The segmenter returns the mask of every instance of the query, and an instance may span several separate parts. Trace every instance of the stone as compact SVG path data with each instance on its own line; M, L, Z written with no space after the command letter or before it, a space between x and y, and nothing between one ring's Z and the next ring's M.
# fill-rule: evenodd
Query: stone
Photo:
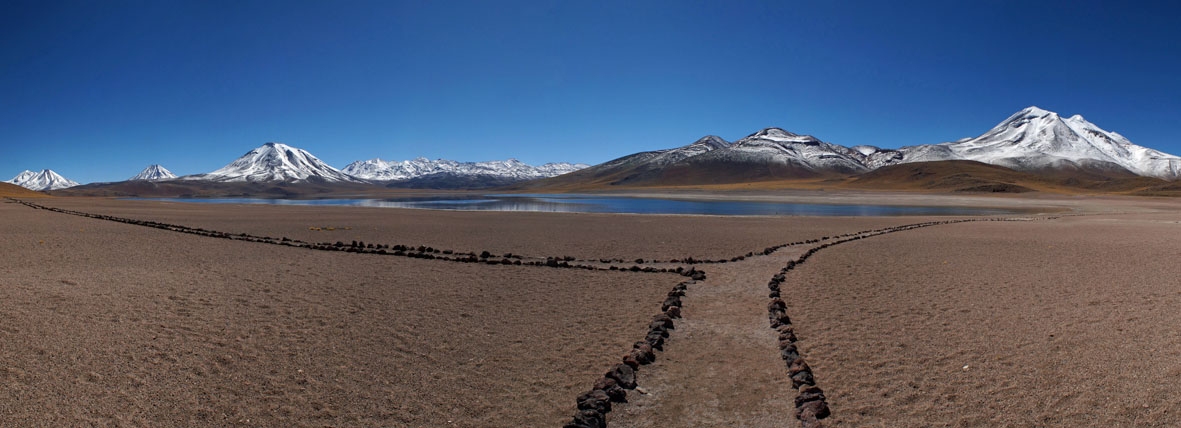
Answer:
M675 327L672 317L665 313L656 315L653 319L654 321L658 321L662 322L667 329L674 329Z
M664 311L669 317L674 319L681 318L681 308L678 306L671 306Z
M804 371L797 372L791 375L791 378L793 382L793 387L797 387L805 385L815 385L815 381L812 373L809 369Z
M778 298L773 298L768 305L768 311L786 311L786 304L782 299Z
M574 416L573 423L589 427L602 428L606 428L606 420L605 415L596 411L587 409L588 410L581 410Z
M782 342L796 342L797 338L794 334L794 332L790 330L790 325L789 330L785 332L780 330L778 339Z
M791 365L795 363L797 360L801 360L801 357L798 352L795 346L787 347L780 349L781 357L789 366L789 370Z
M619 386L625 389L633 389L637 386L636 379L636 373L634 369L624 364L618 364L609 371L605 376L606 377L615 380Z
M796 412L798 418L802 420L809 419L822 419L828 417L830 414L830 410L826 402L822 400L807 401L797 408Z
M611 409L610 397L602 390L595 389L583 394L577 398L577 408L580 410L590 409L595 410L600 413L608 413Z
M640 363L635 353L635 349L633 351L626 355L622 358L622 362L627 365L635 369L639 369Z
M650 326L649 335L656 334L660 335L663 338L668 338L669 334L667 330L662 323L658 323L654 321Z
M679 307L682 306L680 297L675 296L671 296L666 298L662 304L661 311L667 311L671 307L675 306Z
M662 335L649 333L645 338L645 341L655 350L663 351L664 338Z
M603 391L609 398L613 402L622 403L627 402L626 397L626 392L618 383L614 378L602 377L594 385L593 389Z
M805 403L811 401L824 401L826 398L822 390L818 387L814 385L807 385L800 387L799 395L795 399L795 404L797 408L802 406Z

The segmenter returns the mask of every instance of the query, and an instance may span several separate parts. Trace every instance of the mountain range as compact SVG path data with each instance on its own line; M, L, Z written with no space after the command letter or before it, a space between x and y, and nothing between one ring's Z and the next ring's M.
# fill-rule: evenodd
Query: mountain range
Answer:
M572 173L527 184L531 188L556 187L638 186L720 184L808 178L844 177L861 174L889 166L923 162L954 161L973 161L1025 172L1079 171L1106 177L1140 176L1171 180L1181 179L1181 157L1135 145L1121 135L1104 130L1077 115L1063 120L1057 113L1029 106L1014 114L980 136L945 143L907 146L896 149L884 149L869 145L843 146L824 142L812 136L795 134L779 128L766 128L732 143L715 136L707 136L691 144L677 148L632 154Z
M830 179L864 175L870 172L909 164L938 162L979 162L1018 172L1048 175L1067 173L1099 181L1140 176L1166 180L1181 179L1181 157L1136 145L1118 133L1107 131L1077 115L1065 119L1053 112L1035 107L1020 110L980 136L950 142L885 149L869 145L841 146L779 128L765 128L731 143L712 134L682 147L631 154L595 166L555 162L533 167L515 159L485 162L461 162L420 158L404 161L366 160L351 163L340 171L306 151L280 143L266 143L214 172L177 177L159 165L153 165L126 182L173 183L183 187L184 183L331 184L421 188L487 188L517 184L517 188L592 188L602 186L648 186L744 183L794 179ZM27 170L8 182L37 190L55 190L79 185L49 170L36 173ZM998 170L975 168L963 163L948 164L995 176ZM955 174L955 168L923 168L924 173ZM899 177L896 171L870 175L863 182L876 177ZM101 183L83 187L116 186L120 183ZM996 183L974 183L986 189Z

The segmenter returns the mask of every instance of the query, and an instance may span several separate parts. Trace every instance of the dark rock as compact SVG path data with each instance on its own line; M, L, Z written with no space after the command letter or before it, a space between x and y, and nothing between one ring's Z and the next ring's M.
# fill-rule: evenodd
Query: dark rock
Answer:
M619 386L625 389L633 389L637 386L636 379L636 373L634 369L624 364L618 364L608 372L605 377L613 379L617 382Z
M789 326L789 330L785 332L784 331L780 331L778 339L782 342L796 342L797 340L796 336L795 336L793 331L791 331Z
M828 417L830 414L830 410L827 404L824 400L816 400L814 401L807 401L797 408L796 412L797 416L801 421L809 419L822 419ZM811 425L815 427L820 425Z
M672 317L665 313L655 315L654 321L658 321L662 322L667 329L675 329L675 326Z
M577 398L577 409L582 410L589 409L594 410L600 413L608 413L611 409L610 397L602 390L595 389L583 394Z
M635 361L640 365L644 365L649 364L655 361L655 354L652 352L649 346L647 352L639 349L633 349L625 358L629 358Z
M665 327L663 322L657 321L651 321L649 328L649 333L656 333L661 335L661 336L666 338L669 337L669 334L666 327Z
M786 304L782 299L778 298L773 298L768 305L768 311L786 311Z
M638 352L634 350L625 355L622 359L622 362L627 365L634 369L638 369L641 364L636 354Z
M667 311L670 307L677 306L683 306L680 298L675 296L671 296L666 298L662 304L661 311Z
M585 410L580 410L574 417L572 423L579 425L597 428L606 428L606 420L605 415L594 410L587 409Z
M638 342L635 346L631 353L641 365L649 364L655 361L656 357L653 348L646 342Z
M663 351L664 338L662 335L649 333L645 338L645 341L655 350Z
M824 401L826 398L822 390L818 387L814 385L805 385L800 388L799 394L795 399L795 404L797 408L800 407L805 403L809 401Z
M789 366L801 358L796 347L794 345L792 346L783 348L782 347L780 351L781 357Z
M593 387L596 390L601 390L607 395L612 402L622 403L626 402L626 392L618 383L614 378L603 377L596 381Z
M799 388L804 385L815 385L815 381L810 368L804 360L803 358L798 359L789 366L789 370L790 376L793 381L793 387Z
M671 306L664 311L669 317L674 319L681 318L681 310L679 306Z

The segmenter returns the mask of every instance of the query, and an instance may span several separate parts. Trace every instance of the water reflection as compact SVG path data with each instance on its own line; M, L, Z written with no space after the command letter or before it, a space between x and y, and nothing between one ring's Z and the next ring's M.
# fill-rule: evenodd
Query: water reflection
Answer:
M887 216L910 215L986 215L1015 213L1011 210L980 208L876 205L840 205L737 201L701 201L643 198L618 198L581 195L530 194L526 195L481 195L450 197L431 197L380 199L325 199L303 200L242 198L185 199L171 198L134 198L130 199L184 202L288 205L326 205L451 210L557 212L716 215L825 216Z
M595 210L593 206L572 201L548 200L533 198L510 198L461 200L359 200L354 206L398 208L492 211L520 211L543 212L614 212Z

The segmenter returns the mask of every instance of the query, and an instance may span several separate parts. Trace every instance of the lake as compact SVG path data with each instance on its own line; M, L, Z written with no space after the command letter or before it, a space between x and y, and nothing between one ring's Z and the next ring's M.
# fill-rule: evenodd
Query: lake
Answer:
M801 216L842 216L961 215L996 215L1017 213L1011 210L989 208L918 206L810 204L798 203L640 198L563 194L500 194L450 197L419 197L376 199L312 199L306 200L246 198L126 198L136 200L150 200L195 203L261 204L276 205L319 205L452 210L489 211L565 212L655 214Z

